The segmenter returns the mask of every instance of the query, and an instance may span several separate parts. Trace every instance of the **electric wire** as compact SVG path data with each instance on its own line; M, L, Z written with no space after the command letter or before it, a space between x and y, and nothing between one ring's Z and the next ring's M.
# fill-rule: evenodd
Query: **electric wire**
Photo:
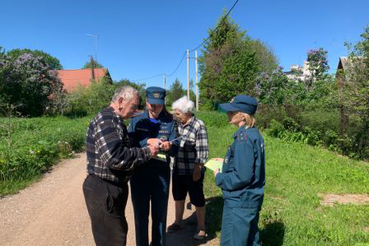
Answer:
M189 52L192 52L203 46L211 37L212 35L217 29L220 25L229 15L235 7L239 1L240 0L236 0L232 7L222 19L219 23L220 23L209 35L202 43L195 48L190 50ZM186 51L185 51L182 57L175 70L167 76L166 73L162 73L152 76L139 79L131 80L134 81L141 81L150 79L155 78L161 76L166 76L167 78L170 77L176 73L183 61L186 56Z
M219 23L219 25L213 30L212 31L206 39L199 45L195 48L189 51L192 52L203 46L211 37L212 35L217 29L220 25L229 15L232 11L239 1L240 0L236 0L232 7L231 8L228 12L222 19Z

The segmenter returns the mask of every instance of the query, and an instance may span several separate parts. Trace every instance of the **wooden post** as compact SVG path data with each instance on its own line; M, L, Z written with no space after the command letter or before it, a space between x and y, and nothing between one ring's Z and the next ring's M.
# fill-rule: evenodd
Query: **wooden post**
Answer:
M195 57L196 71L196 111L200 110L199 109L199 96L198 81L198 54L196 49L195 53Z
M187 50L187 99L189 102L190 98L190 69L189 65L190 67L189 60L189 50Z
M92 75L92 80L95 81L95 80L94 65L92 56L90 56L91 69Z

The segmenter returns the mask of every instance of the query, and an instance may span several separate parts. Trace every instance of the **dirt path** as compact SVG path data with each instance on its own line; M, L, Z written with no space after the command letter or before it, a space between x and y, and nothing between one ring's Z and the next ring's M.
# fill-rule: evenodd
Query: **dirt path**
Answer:
M0 199L0 245L7 246L17 246L21 245L36 246L43 246L74 245L72 246L94 245L90 227L90 223L82 192L82 183L86 175L85 166L85 154L79 154L76 158L64 161L59 164L39 182L24 190L18 194ZM213 245L217 245L216 239L205 242L198 242L191 239L196 229L195 222L179 232L168 235L167 245L172 246ZM131 201L129 200L127 206L126 213L129 226L128 241L128 246L135 246L133 213ZM174 203L171 196L168 207L168 225L174 221ZM185 210L185 219L192 215L194 211L192 210Z

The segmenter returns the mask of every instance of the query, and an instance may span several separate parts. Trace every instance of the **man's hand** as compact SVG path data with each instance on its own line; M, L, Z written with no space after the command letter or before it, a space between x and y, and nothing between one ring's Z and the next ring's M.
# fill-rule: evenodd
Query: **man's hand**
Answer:
M156 145L148 145L148 147L150 151L152 157L155 157L158 153L160 149L158 145L154 146Z
M161 141L161 140L157 138L150 138L147 140L147 144L153 146L158 146L159 148Z
M169 150L171 147L172 143L169 141L165 141L161 143L160 148L165 151L169 151Z
M196 164L193 171L193 180L194 182L198 181L201 177L201 172L202 168L203 168L201 164Z

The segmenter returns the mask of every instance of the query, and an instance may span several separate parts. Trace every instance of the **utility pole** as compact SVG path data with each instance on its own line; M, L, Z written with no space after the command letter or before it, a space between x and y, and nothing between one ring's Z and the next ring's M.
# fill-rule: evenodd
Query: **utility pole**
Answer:
M90 61L91 67L92 77L93 83L95 80L94 65L94 61L92 55L90 55Z
M189 58L190 60L189 54L189 50L187 50L187 101L191 100L190 99L190 69Z
M164 73L163 78L163 87L166 91L166 76Z
M97 62L98 61L97 56L97 39L100 37L98 35L90 34L86 33L86 35L95 39L95 61Z
M199 97L198 82L198 54L196 49L195 53L195 57L196 71L196 111L200 110L199 109Z

